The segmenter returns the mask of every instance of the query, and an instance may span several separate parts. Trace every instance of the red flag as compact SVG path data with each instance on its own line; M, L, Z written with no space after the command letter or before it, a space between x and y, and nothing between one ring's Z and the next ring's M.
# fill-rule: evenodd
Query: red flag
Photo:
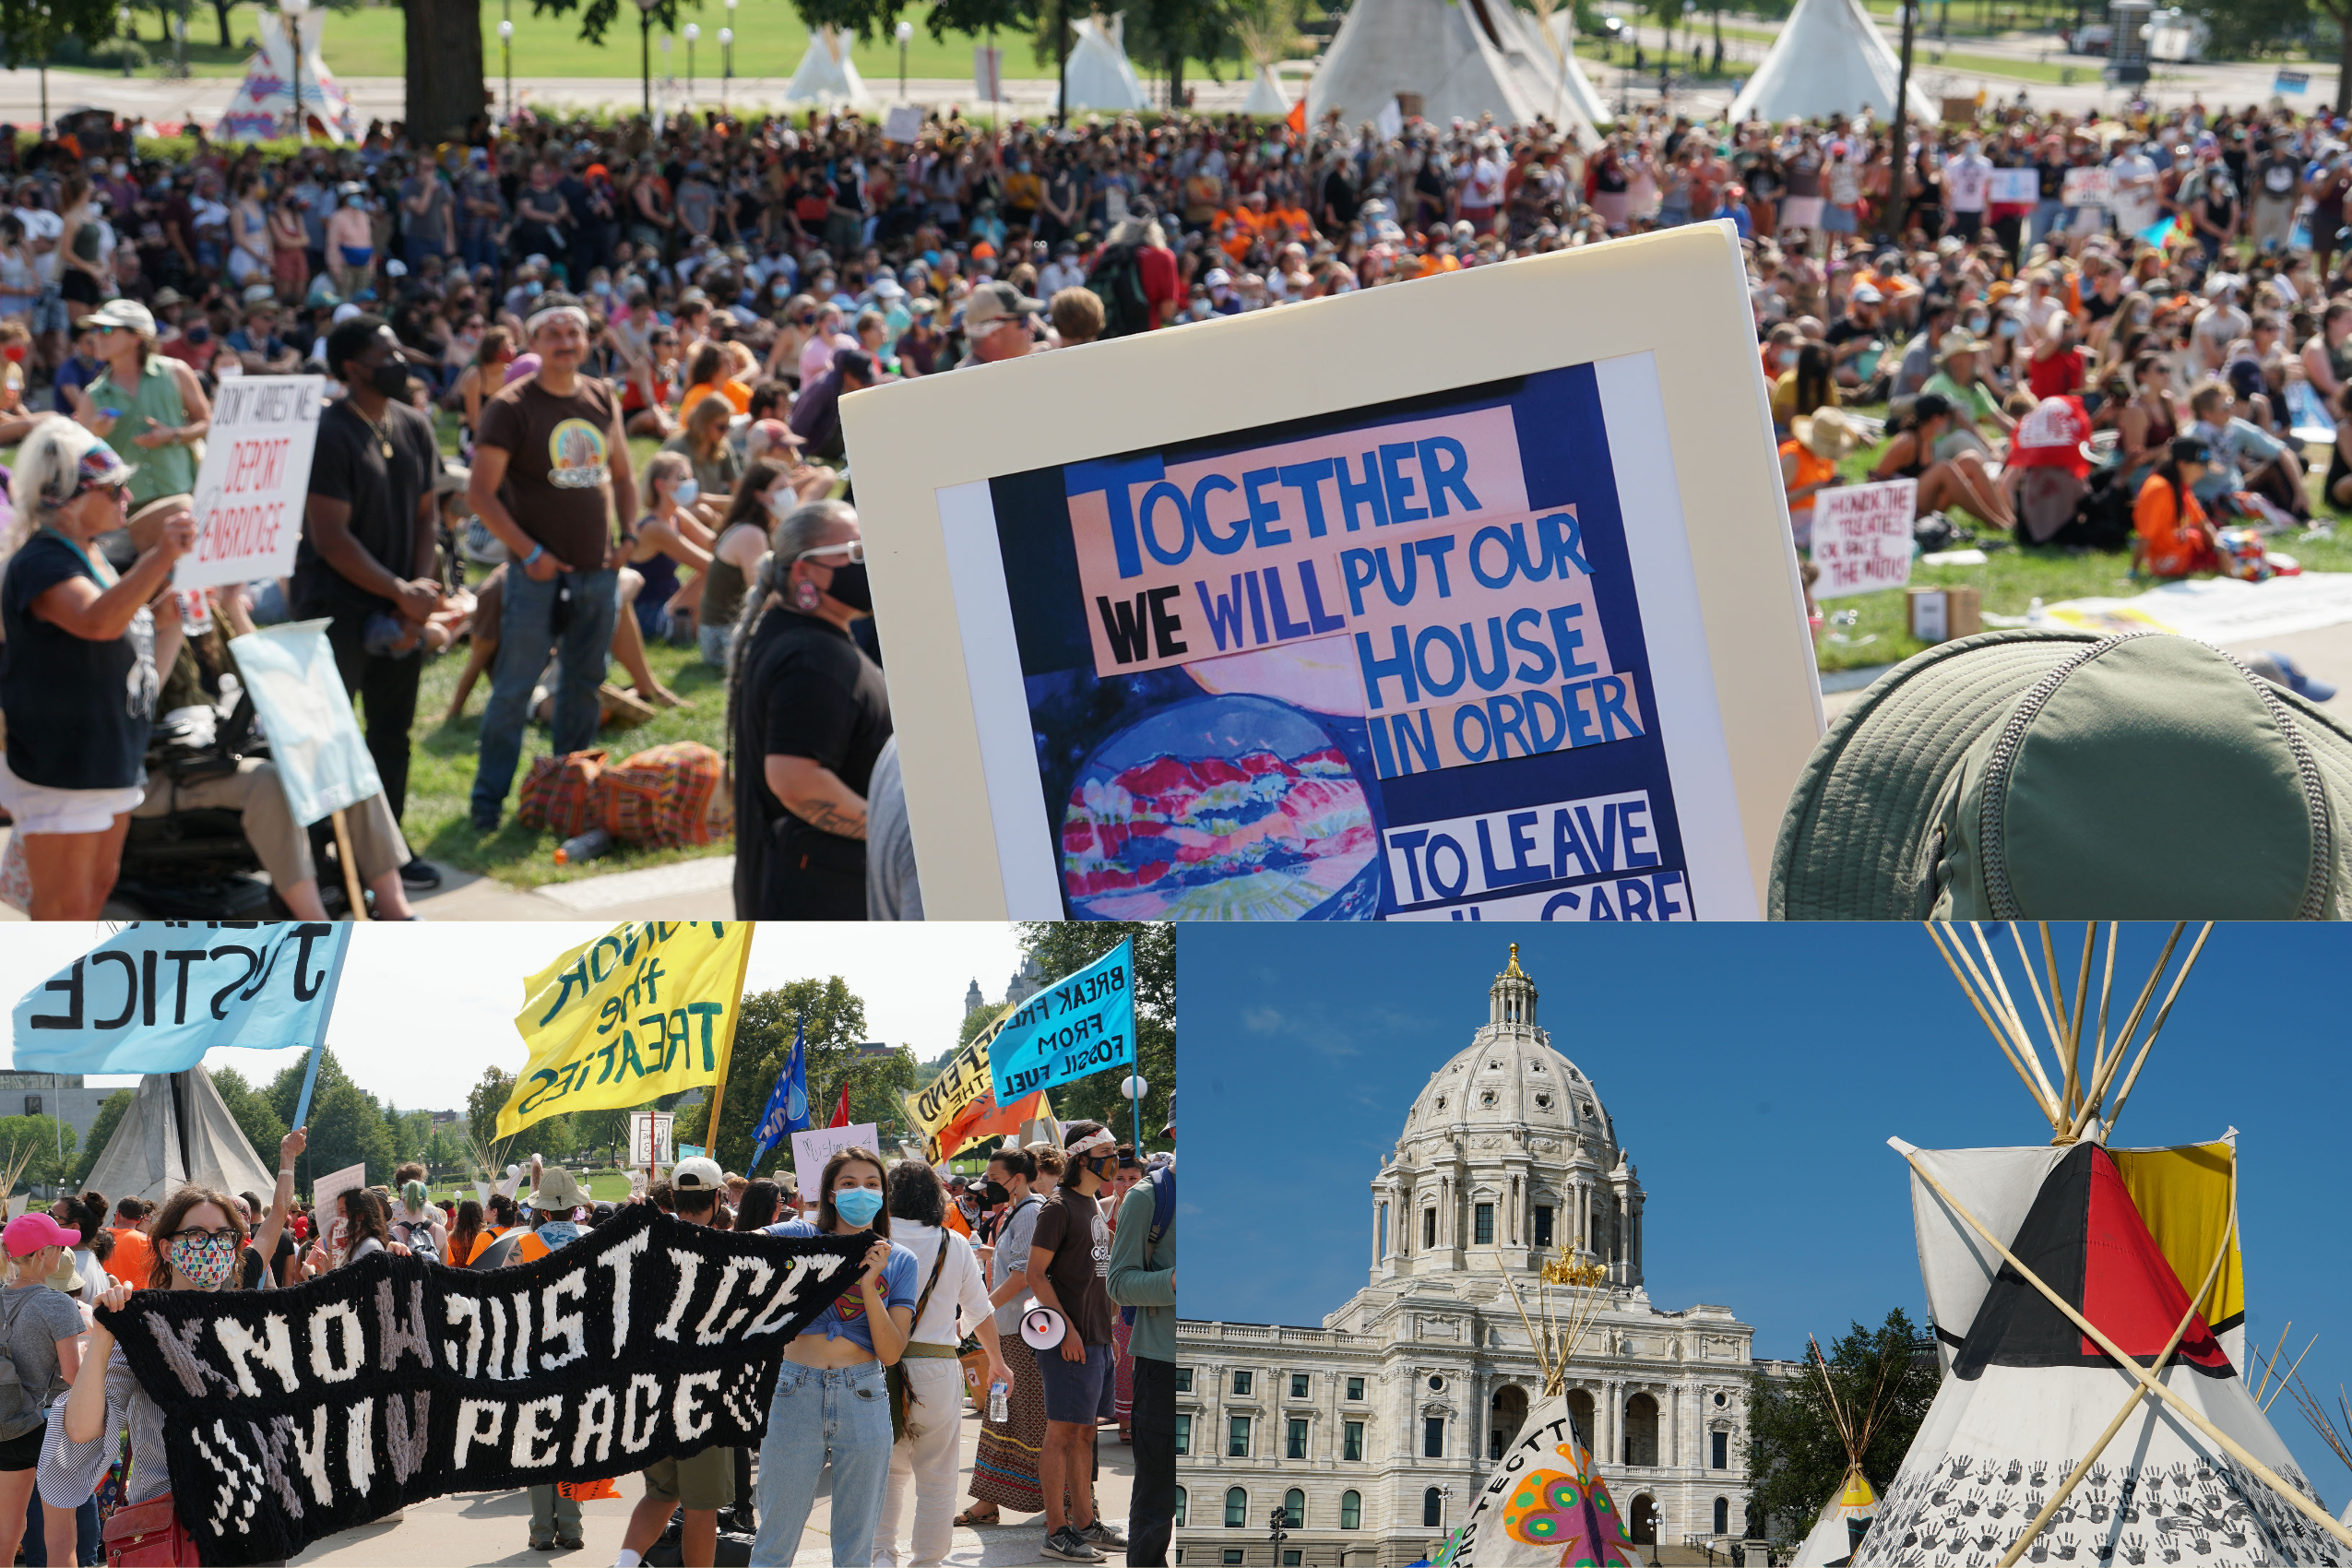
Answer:
M837 1110L833 1119L827 1125L832 1128L844 1127L850 1124L848 1091L846 1082L842 1087Z

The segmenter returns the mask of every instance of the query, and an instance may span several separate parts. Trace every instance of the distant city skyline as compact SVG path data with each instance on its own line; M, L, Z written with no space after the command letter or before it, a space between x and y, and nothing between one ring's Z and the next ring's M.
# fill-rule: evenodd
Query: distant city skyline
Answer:
M1468 1043L1515 939L1553 1045L1588 1075L1647 1191L1645 1269L1651 1301L1669 1312L1702 1302L1728 1306L1756 1329L1755 1355L1788 1358L1899 1306L1926 1327L1905 1166L1884 1140L1948 1148L2047 1143L2049 1127L1917 925L1568 927L1468 924L1185 928L1181 940L1183 1075L1192 1107L1184 1206L1216 1221L1197 1227L1182 1303L1186 1318L1317 1325L1365 1282L1373 1252L1370 1182L1429 1075ZM2352 1075L2334 977L2352 968L2352 932L2269 924L2214 930L2119 1123L2118 1146L2178 1145L2239 1129L2248 1344L2267 1355L2290 1319L2289 1360L2317 1335L2300 1375L2325 1406L2352 1376L2346 1185L2335 1150ZM2341 1510L2352 1478L2284 1397L2269 1415L2321 1495ZM2120 1014L2146 978L2168 927L2128 926L2115 969ZM2082 927L2057 932L2070 985ZM1998 935L2013 987L2019 972L2005 928ZM2047 1039L2031 999L2018 996L2037 1038Z

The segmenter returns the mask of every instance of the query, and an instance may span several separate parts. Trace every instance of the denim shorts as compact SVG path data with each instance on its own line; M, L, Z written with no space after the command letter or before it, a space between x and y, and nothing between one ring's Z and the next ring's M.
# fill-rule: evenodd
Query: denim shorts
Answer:
M1048 1421L1093 1424L1111 1413L1113 1384L1111 1373L1114 1353L1111 1345L1087 1346L1084 1363L1066 1360L1060 1347L1037 1351Z

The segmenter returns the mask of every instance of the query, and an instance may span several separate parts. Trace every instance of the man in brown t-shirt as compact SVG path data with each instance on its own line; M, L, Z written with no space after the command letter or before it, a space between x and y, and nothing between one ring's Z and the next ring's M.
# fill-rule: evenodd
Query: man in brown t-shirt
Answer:
M579 374L588 343L588 315L573 296L551 292L526 324L530 349L541 358L537 374L507 386L481 407L468 497L478 517L509 551L491 697L482 721L470 816L478 832L494 831L519 760L531 693L552 650L561 655L553 716L553 752L560 756L593 746L600 717L599 693L616 616L617 569L632 550L636 495L617 394L604 381ZM612 542L612 517L620 518L619 542Z
M1095 1516L1092 1491L1092 1448L1098 1422L1109 1411L1114 1352L1112 1307L1103 1277L1110 1255L1110 1234L1099 1201L1117 1168L1116 1137L1098 1123L1077 1122L1065 1128L1064 1146L1069 1163L1055 1192L1036 1220L1026 1274L1039 1306L1062 1314L1066 1325L1061 1343L1036 1352L1046 1405L1047 1429L1039 1467L1049 1527L1042 1553L1065 1562L1099 1562L1106 1550L1123 1550L1128 1543L1119 1531Z

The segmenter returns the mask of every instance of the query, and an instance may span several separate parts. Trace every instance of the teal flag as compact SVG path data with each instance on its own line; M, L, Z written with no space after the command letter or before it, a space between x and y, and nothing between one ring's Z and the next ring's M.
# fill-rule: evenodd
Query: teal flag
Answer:
M997 1104L1007 1107L1036 1091L1111 1069L1133 1071L1134 1060L1134 977L1131 942L1126 942L1090 966L1033 995L999 1027L989 1047Z

